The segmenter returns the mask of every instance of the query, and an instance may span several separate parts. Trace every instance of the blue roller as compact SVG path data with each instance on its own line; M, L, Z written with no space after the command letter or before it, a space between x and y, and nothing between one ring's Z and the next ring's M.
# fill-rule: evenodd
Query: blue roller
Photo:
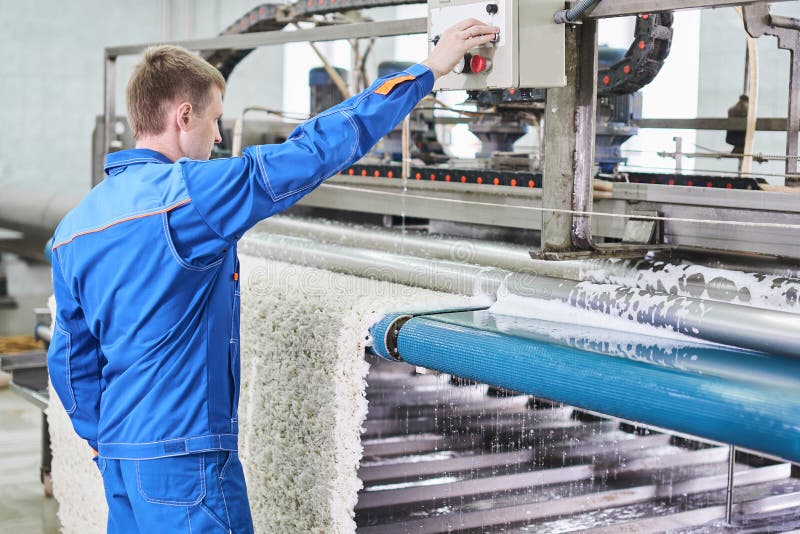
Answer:
M486 311L406 316L399 314L387 317L372 328L376 353L387 359L401 359L405 362L621 418L738 446L800 463L800 361L790 358L711 345L695 344L677 345L672 341L616 332L615 350L608 352L608 344L591 341L600 330L580 329L581 334L572 339L547 334L557 330L545 322L517 319L511 323ZM384 343L398 347L395 355Z

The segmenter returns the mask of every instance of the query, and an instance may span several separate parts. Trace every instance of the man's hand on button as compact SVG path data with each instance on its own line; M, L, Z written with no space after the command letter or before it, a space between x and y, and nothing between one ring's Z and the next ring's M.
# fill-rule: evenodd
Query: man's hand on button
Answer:
M476 19L469 18L457 23L443 32L439 37L438 41L426 60L421 63L430 68L436 79L451 71L470 49L492 42L499 31L499 27L487 25Z

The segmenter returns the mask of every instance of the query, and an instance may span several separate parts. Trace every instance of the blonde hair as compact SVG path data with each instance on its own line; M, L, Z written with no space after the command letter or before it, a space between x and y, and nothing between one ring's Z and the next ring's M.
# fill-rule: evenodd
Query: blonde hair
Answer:
M126 102L129 120L133 136L137 138L142 135L158 135L166 129L166 115L168 105L179 100L184 100L191 103L196 113L202 113L209 101L211 87L216 86L224 93L225 80L221 73L202 58L181 47L168 45L152 46L145 50L141 62L135 67L126 87Z

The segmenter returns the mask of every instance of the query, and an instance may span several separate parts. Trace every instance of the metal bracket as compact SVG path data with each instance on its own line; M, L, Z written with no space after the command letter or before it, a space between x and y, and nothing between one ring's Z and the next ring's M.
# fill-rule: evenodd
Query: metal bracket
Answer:
M660 221L647 218L636 218L635 216L627 220L622 241L623 243L638 244L651 244L658 236L658 231L660 227ZM638 214L649 217L661 215L656 211L650 211L646 212L635 212Z
M597 244L597 242L592 250L556 251L530 251L529 253L532 259L539 260L553 261L584 260L608 258L612 257L620 259L642 259L650 253L658 251L667 251L671 252L675 247L667 245L627 244L617 243Z
M398 345L397 343L401 327L413 317L413 315L403 315L396 318L390 325L386 331L384 343L388 353L395 361L403 361L399 353Z

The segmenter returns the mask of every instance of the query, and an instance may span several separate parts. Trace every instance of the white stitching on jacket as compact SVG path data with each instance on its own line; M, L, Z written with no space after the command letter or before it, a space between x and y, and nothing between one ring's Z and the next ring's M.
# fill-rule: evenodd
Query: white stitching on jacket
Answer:
M214 262L204 267L194 266L186 262L181 258L176 249L169 230L168 219L168 212L164 212L162 215L162 224L168 247L172 255L179 265L185 269L192 271L201 272L206 271L218 265L224 261L225 257L224 255Z
M73 414L77 408L77 402L74 395L74 392L71 380L71 368L70 364L71 354L71 334L59 326L57 322L53 322L54 326L58 332L64 336L66 340L66 352L67 352L65 361L66 379L67 390L70 396L72 403L72 407L68 409L65 407L66 414Z

